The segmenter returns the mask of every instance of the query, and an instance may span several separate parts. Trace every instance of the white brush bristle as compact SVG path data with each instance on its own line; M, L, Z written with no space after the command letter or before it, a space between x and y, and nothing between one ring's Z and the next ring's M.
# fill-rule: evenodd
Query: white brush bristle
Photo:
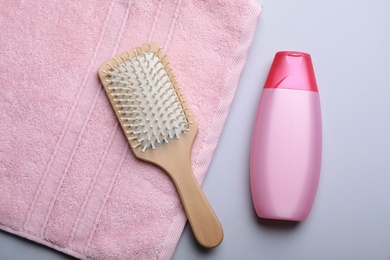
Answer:
M106 81L110 83L108 86L108 92L115 104L115 109L119 115L129 140L133 140L133 149L138 147L144 151L155 148L174 139L179 139L184 133L189 131L189 121L186 116L186 112L180 100L179 95L172 83L172 73L170 79L164 64L163 64L165 57L161 59L156 54L157 51L138 54L135 50L136 55L120 62L115 59L115 64L107 64L111 67L111 71L103 71L109 75Z

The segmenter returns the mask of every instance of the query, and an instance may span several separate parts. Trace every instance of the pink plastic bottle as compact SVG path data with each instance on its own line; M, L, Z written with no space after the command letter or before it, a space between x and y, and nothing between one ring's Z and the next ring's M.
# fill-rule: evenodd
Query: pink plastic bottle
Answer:
M310 55L302 52L284 51L276 54L263 90L257 114L252 141L250 163L250 176L253 202L258 216L264 218L297 221L302 221L306 219L312 207L318 185L321 164L322 144L322 133L320 103L318 91Z

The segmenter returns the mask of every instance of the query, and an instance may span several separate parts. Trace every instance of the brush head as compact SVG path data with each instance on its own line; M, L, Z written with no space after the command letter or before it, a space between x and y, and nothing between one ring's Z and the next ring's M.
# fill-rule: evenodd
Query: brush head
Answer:
M180 139L184 134L190 131L191 125L193 120L190 120L191 115L181 90L170 66L167 58L160 47L156 44L148 43L133 49L114 58L101 66L99 72L101 80L114 110L120 122L126 136L133 149L139 149L143 152L155 149L176 139Z

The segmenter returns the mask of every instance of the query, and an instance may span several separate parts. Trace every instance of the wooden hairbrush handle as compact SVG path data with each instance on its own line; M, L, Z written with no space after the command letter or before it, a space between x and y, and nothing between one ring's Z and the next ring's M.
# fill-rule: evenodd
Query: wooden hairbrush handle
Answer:
M193 232L197 241L205 248L212 248L217 246L222 242L223 236L223 229L217 217L205 196L194 175L190 163L182 160L177 160L171 169L167 169L177 189L179 194Z

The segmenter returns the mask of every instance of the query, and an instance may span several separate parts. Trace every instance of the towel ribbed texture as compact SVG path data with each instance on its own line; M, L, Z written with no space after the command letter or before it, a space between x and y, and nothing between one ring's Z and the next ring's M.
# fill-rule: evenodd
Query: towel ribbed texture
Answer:
M254 32L262 6L250 0L204 1L160 0L36 1L1 1L0 18L0 139L0 228L82 259L169 259L172 255L184 226L186 218L176 190L169 177L159 168L135 159L125 139L97 77L97 70L100 64L122 52L149 41L155 41L162 45L199 125L199 133L194 145L192 156L193 170L199 181L203 181L224 124Z

